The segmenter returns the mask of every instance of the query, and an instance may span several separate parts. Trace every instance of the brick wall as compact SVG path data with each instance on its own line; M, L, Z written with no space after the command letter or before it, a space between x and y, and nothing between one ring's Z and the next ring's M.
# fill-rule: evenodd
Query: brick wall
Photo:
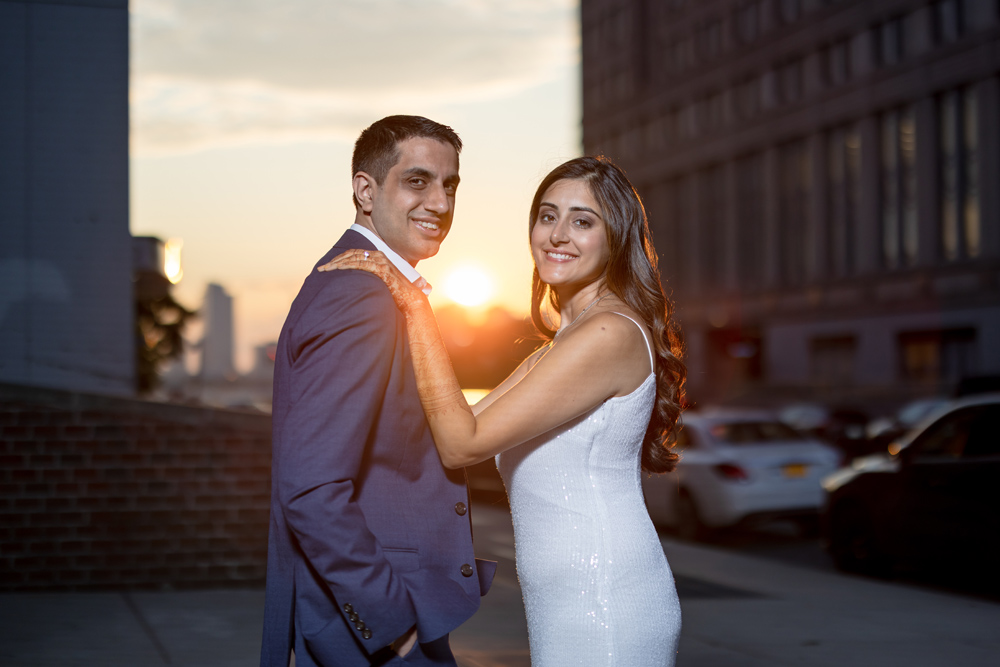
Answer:
M262 414L175 405L0 384L0 590L73 589L104 587L171 587L263 582L265 569L270 483L270 417Z

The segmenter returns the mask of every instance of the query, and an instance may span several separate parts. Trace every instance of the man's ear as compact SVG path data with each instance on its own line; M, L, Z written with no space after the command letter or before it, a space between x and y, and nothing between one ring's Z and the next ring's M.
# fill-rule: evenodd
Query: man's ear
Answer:
M374 178L366 172L360 171L354 175L353 182L354 195L361 209L365 213L371 213L373 206L374 191L377 186Z

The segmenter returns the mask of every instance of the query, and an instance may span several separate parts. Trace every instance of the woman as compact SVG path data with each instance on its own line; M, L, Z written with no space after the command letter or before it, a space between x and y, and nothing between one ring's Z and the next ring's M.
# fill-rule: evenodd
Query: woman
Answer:
M574 159L553 170L541 183L531 205L529 228L534 263L532 319L550 343L532 354L495 390L470 409L464 399L425 295L403 278L381 254L351 250L320 269L363 269L385 280L406 318L419 394L442 461L448 467L467 466L495 456L509 495L515 532L517 568L525 603L533 665L673 665L680 625L680 611L671 573L643 502L639 471L672 471L678 456L668 449L680 411L685 373L670 321L670 308L657 277L655 257L641 201L622 171L604 157ZM559 329L551 328L542 312L545 305L559 312Z

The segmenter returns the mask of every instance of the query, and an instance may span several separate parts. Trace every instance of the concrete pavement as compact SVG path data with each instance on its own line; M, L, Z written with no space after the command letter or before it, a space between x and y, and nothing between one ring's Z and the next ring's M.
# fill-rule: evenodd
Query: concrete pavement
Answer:
M974 667L997 664L1000 646L1000 603L799 567L707 547L662 540L678 583L685 618L677 667L758 667L763 665L917 667ZM188 667L221 667L255 665L258 657L264 592L257 590L209 590L119 593L16 593L0 595L0 666L17 667L116 665L180 665ZM498 577L478 614L453 634L453 645L462 667L520 667L529 665L524 617L513 568L513 553L509 517L503 509L475 508L477 553L500 560Z

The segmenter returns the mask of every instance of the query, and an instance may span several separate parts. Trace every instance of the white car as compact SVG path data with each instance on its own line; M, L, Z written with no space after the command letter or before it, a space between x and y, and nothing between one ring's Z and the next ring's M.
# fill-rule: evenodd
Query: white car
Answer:
M820 480L838 468L840 456L835 448L792 429L766 411L718 410L685 414L675 449L681 454L681 461L673 473L643 477L643 485L647 507L654 522L674 526L683 539L702 539L712 530L758 519L792 518L799 521L804 530L815 530L816 520L823 498Z

